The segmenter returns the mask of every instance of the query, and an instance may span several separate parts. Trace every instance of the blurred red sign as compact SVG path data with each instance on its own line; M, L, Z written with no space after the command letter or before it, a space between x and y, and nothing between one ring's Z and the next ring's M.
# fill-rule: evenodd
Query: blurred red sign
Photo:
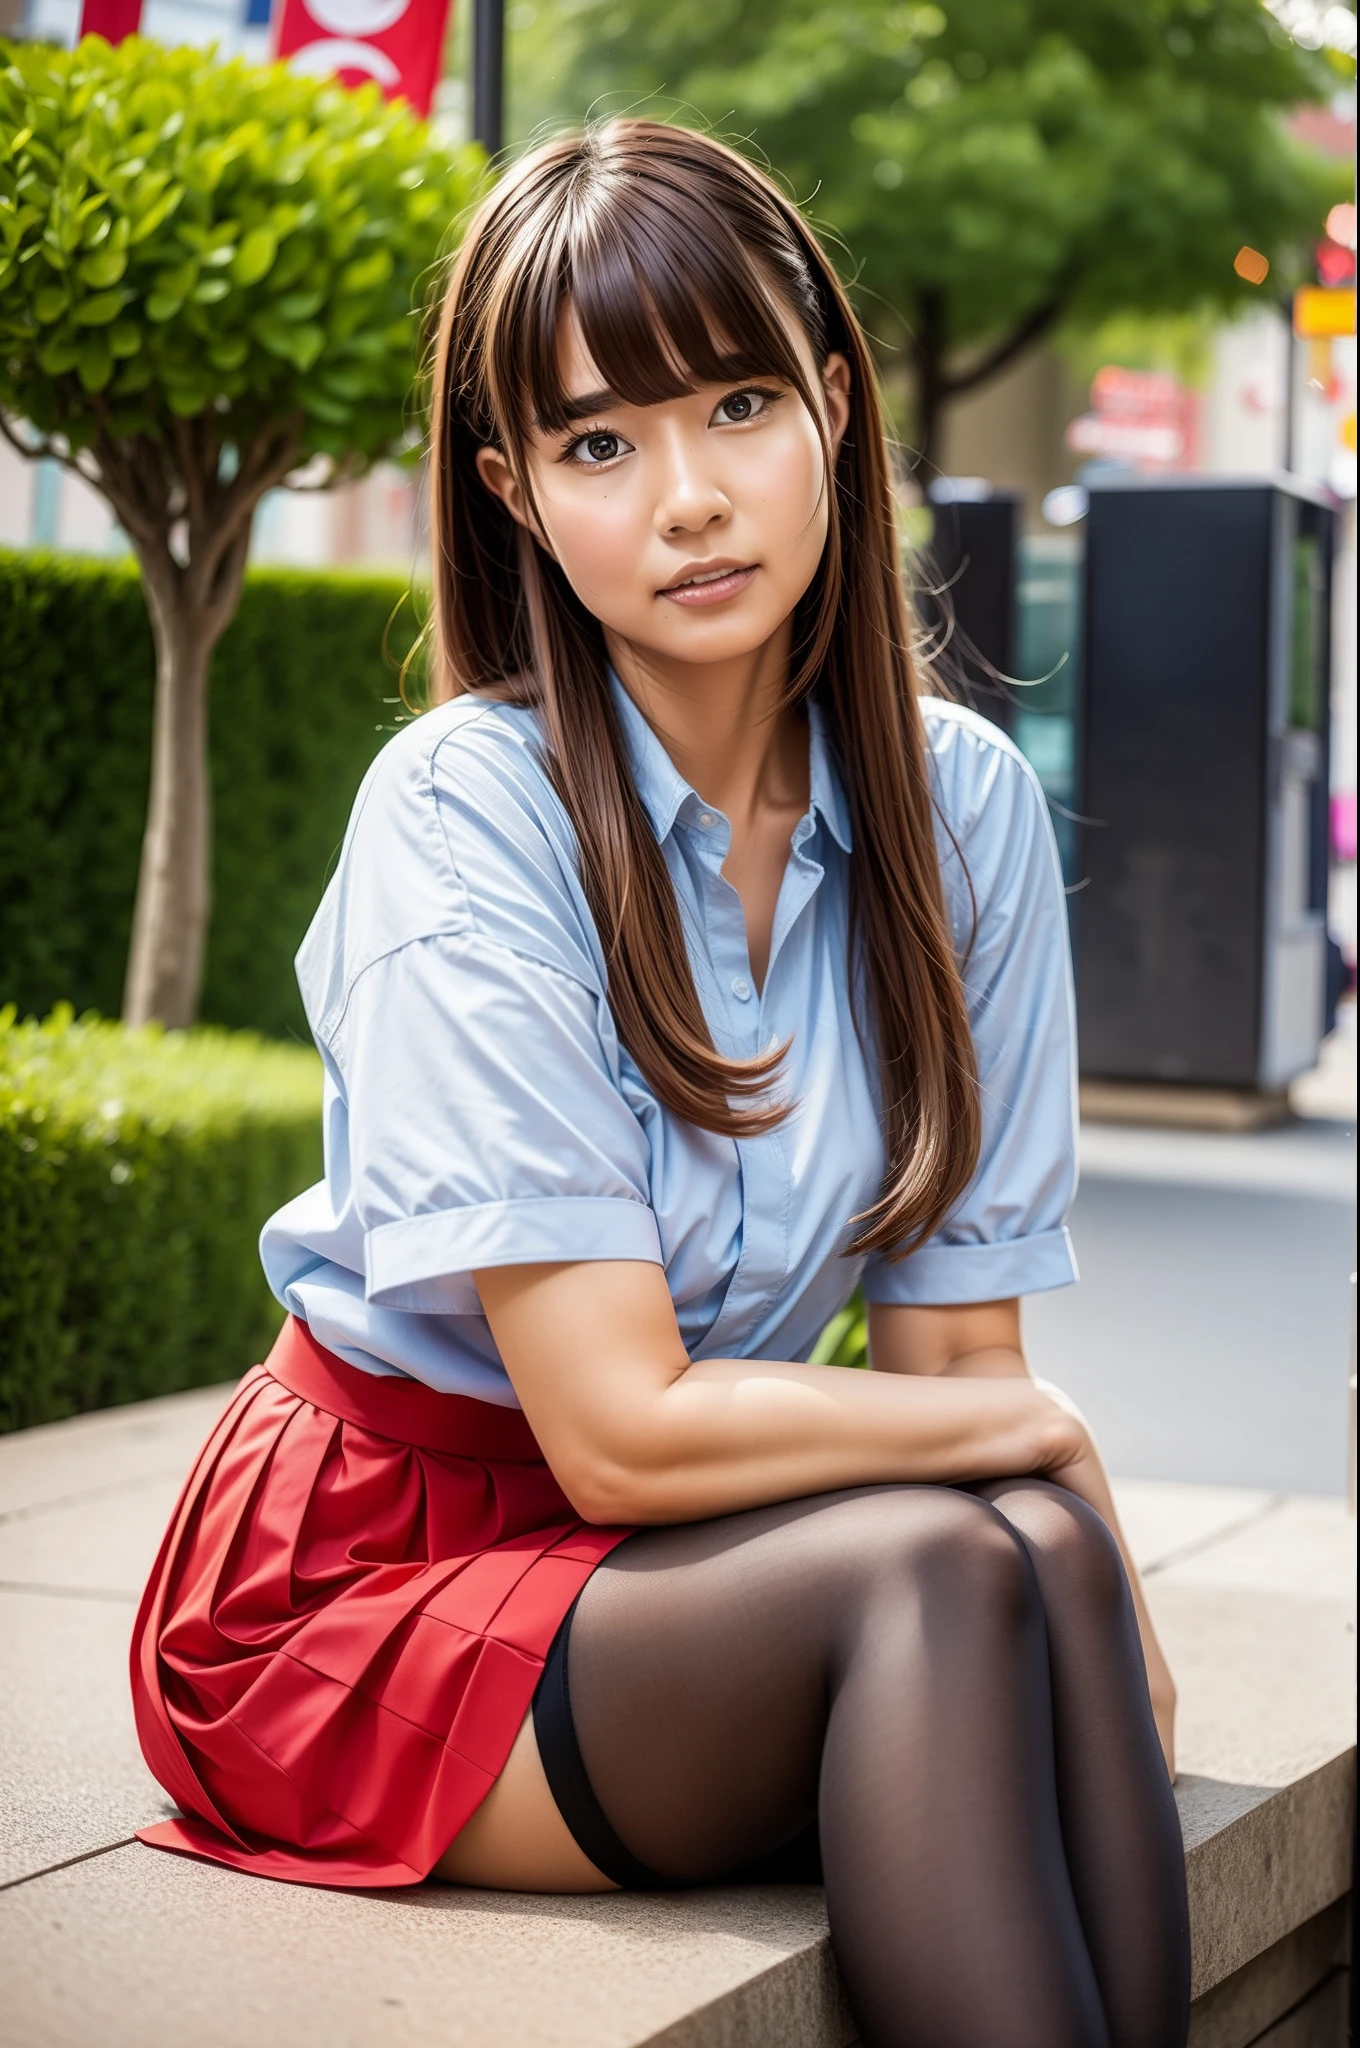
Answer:
M1091 385L1092 410L1072 421L1066 432L1067 447L1083 455L1113 457L1163 468L1181 463L1192 447L1194 424L1194 397L1174 376L1166 373L1130 370L1116 364L1100 368Z
M1097 372L1090 387L1093 408L1102 416L1126 419L1149 420L1177 419L1184 396L1183 388L1174 376L1164 373L1129 370L1121 366L1107 365Z
M135 34L140 30L143 0L83 0L80 17L79 37L91 34L102 36L111 45L119 44L127 35Z
M334 76L347 86L375 80L389 99L404 98L422 116L427 116L440 74L450 0L282 0L276 19L276 55L289 60L292 68L317 76Z

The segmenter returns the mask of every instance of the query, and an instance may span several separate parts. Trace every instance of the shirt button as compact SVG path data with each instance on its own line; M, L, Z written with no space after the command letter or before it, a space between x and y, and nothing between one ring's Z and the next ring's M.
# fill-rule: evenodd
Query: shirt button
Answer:
M698 813L697 822L702 829L710 829L714 822L714 816L710 811L704 810Z
M752 985L743 977L737 976L731 982L731 991L739 1000L744 1002L752 996Z

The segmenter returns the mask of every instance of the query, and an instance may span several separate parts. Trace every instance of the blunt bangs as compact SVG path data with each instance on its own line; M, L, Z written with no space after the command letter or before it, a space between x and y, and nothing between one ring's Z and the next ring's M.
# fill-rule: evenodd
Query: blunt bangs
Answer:
M517 224L518 261L488 325L488 408L503 432L521 444L530 431L563 432L581 417L562 381L559 342L572 315L603 386L622 402L642 407L674 400L702 385L773 376L795 388L811 408L812 393L781 311L795 314L818 365L825 359L827 324L813 280L778 216L752 204L747 221L733 220L732 195L695 191L692 163L672 179L664 159L645 165L611 163L607 149L572 166L564 189L542 193Z

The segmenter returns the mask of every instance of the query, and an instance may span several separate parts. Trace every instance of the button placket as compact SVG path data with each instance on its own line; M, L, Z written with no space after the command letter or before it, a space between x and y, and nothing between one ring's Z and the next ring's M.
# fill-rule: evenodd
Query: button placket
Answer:
M689 812L690 844L696 857L692 865L711 976L710 987L721 1003L721 1015L732 1053L741 1058L753 1049L748 1042L759 1020L746 1010L755 994L749 975L744 916L739 895L722 876L722 868L731 844L730 826L722 814L701 806Z

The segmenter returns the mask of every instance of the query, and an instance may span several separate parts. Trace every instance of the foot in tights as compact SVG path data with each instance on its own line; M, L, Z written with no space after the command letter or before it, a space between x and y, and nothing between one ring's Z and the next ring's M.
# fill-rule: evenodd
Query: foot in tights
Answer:
M568 1648L573 1717L587 1775L618 1838L646 1865L680 1881L714 1880L772 1852L818 1821L833 1940L864 2048L1182 2048L1184 2024L1165 1999L1147 2025L1109 2010L1126 1985L1179 1980L1185 1959L1173 1902L1184 1894L1181 1852L1160 1823L1170 1798L1160 1757L1137 1745L1105 1769L1098 1750L1128 1741L1127 1716L1072 1733L1082 1764L1055 1772L1054 1708L1039 1567L1003 1509L953 1489L901 1486L826 1495L631 1538L593 1575L576 1609ZM1131 1797L1138 1852L1100 1819L1107 1776ZM1114 1686L1145 1687L1140 1656L1117 1629L1106 1646ZM1092 1799L1070 1866L1062 1829L1066 1806Z

